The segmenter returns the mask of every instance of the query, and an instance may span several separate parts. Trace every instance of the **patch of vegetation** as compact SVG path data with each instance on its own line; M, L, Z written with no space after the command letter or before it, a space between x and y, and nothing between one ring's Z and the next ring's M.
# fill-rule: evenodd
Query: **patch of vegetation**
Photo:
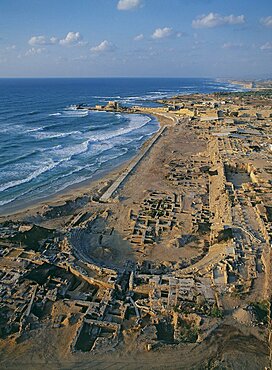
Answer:
M182 306L175 305L173 308L173 311L180 314L186 314L195 313L195 314L211 316L211 312L213 308L206 302L201 303L185 302L187 303L183 303Z
M268 310L269 310L268 306L268 302L264 301L260 302L255 302L251 304L251 306L258 322L262 322L266 324L267 324L268 320Z
M179 340L183 342L194 343L197 341L199 332L199 327L198 327L194 324L188 323L187 321L180 319L179 326L180 324L180 331Z
M218 318L222 318L224 317L223 310L217 307L218 306L214 306L211 308L210 315L212 317Z

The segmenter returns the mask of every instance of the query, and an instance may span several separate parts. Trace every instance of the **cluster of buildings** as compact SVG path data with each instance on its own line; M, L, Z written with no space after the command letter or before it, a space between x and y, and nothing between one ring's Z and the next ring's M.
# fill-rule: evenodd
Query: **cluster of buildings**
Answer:
M103 239L106 235L109 241L113 231L106 225L110 209L105 213L105 203L95 202L95 212L86 209L91 200L85 196L71 203L46 209L36 219L68 217L64 228L50 229L37 225L33 222L5 221L0 224L0 336L3 341L11 336L17 339L22 337L27 338L38 328L70 331L69 347L71 351L98 352L112 351L122 342L129 341L133 337L140 348L151 350L162 344L196 343L203 340L222 320L227 297L228 303L232 296L243 297L249 304L254 295L254 285L257 279L262 290L258 295L264 299L269 299L272 226L271 134L272 114L270 102L254 94L240 97L235 95L197 96L179 97L166 101L167 107L152 108L153 113L167 112L176 118L173 129L193 130L199 139L207 142L206 149L193 156L180 157L174 152L170 162L166 164L165 179L169 191L149 190L142 201L129 210L127 217L128 228L122 237L128 241L135 252L134 259L128 260L121 267L110 266L106 258L103 264L93 257L90 239L85 239L84 235L93 233L95 222L100 226L95 231L100 235L96 241L101 249L101 260L104 256ZM171 261L147 259L144 251L151 250L156 243L162 245L166 251L173 247L186 257ZM110 102L107 106L95 108L117 111L121 109L117 102ZM184 115L195 119L179 120ZM89 259L83 257L89 253Z

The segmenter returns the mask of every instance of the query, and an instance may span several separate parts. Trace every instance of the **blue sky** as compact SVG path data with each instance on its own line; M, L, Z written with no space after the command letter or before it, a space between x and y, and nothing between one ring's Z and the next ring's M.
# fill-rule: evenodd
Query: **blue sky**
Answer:
M272 0L50 0L0 0L0 77L80 77L121 76L203 77L266 78L272 76Z

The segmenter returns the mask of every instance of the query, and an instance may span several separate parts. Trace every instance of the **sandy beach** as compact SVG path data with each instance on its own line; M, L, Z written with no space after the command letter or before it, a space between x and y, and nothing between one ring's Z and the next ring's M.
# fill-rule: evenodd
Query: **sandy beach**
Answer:
M30 369L53 368L90 367L99 370L110 368L186 369L221 368L222 364L237 369L242 368L255 369L266 366L268 353L266 323L259 318L259 312L265 312L265 300L269 293L269 255L267 227L260 217L263 208L253 206L246 199L251 185L252 167L245 167L245 152L249 153L248 142L224 134L230 129L228 116L222 121L201 119L172 112L157 112L153 112L160 123L160 130L147 141L134 158L100 178L70 189L66 192L10 215L1 217L3 253L2 266L7 273L6 281L13 275L7 271L14 271L18 278L29 270L22 284L28 284L26 312L22 317L19 329L0 341L1 364L19 368L22 363ZM251 161L267 169L266 154L254 151L255 147L251 150ZM264 185L263 202L269 202L266 172L259 170ZM266 121L255 120L256 127L267 131ZM201 110L213 97L202 95ZM181 98L190 108L192 97L187 96ZM256 135L255 140L262 145L264 136ZM248 130L247 121L243 122L244 131ZM205 118L209 113L209 106L205 111Z
M125 172L132 162L137 161L137 158L142 156L145 151L145 149L157 134L158 133L154 133L142 146L139 151L134 157L112 169L102 169L89 180L86 180L80 183L69 186L65 189L41 200L37 200L25 203L25 201L19 201L15 204L11 206L10 205L2 206L2 210L0 216L0 220L8 219L11 216L19 219L22 215L38 213L46 207L49 206L54 206L62 204L68 201L72 201L85 195L91 196L94 195L98 196L108 188L120 175ZM173 123L173 118L168 118L154 112L153 116L158 120L159 128L160 129ZM144 111L138 114L146 114Z

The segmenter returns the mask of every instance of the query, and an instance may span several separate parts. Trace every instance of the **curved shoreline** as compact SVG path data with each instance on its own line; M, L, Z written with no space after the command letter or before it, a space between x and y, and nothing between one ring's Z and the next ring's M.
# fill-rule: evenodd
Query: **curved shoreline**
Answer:
M110 166L110 168L102 170L97 170L91 178L79 182L68 186L64 189L60 190L53 194L46 196L43 198L35 199L31 201L19 201L12 205L9 203L1 207L0 215L0 219L6 219L11 216L15 216L20 215L25 212L34 211L42 207L52 206L72 200L87 194L91 194L98 187L107 182L116 181L116 177L118 178L130 165L134 161L140 156L145 155L146 148L158 133L164 126L164 123L161 115L154 113L147 114L146 112L137 112L133 114L137 114L150 117L156 120L159 128L149 137L142 144L134 155L130 158L116 165Z

